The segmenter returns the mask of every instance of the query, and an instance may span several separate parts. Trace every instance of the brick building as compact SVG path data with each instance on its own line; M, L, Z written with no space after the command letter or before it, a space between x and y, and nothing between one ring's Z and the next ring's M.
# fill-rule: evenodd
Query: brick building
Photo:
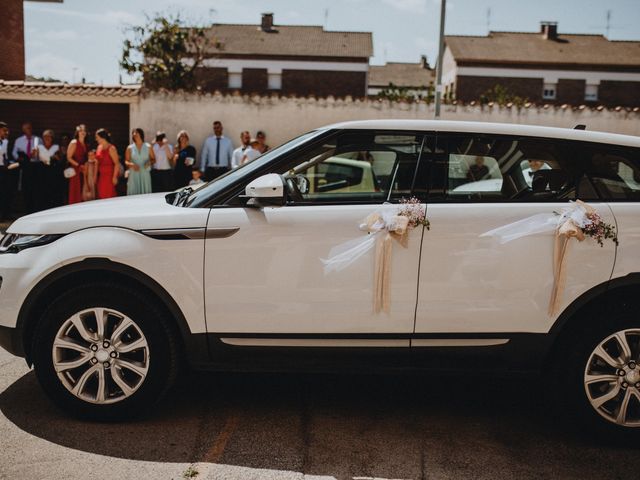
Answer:
M0 79L7 80L25 80L25 75L24 18L24 10L23 1L32 1L62 3L63 0L2 0L0 12L0 33L2 40L2 61L0 61Z
M139 102L139 86L105 86L48 82L0 81L0 105L1 119L10 125L10 144L21 134L20 128L22 123L28 120L33 123L34 131L39 137L45 129L52 128L58 137L63 134L73 135L75 126L81 123L86 124L89 131L94 132L99 128L106 128L111 132L113 140L121 153L129 142L129 129L130 105Z
M601 35L573 34L559 34L556 22L542 22L540 33L510 32L491 32L486 36L446 36L443 63L443 82L445 97L465 101L478 100L481 95L496 85L502 85L512 93L533 102L580 104L601 104L609 106L640 106L640 41L612 41Z
M426 97L433 87L434 81L434 70L430 68L426 56L422 56L420 62L416 63L390 62L383 65L370 65L369 70L368 95L372 96L377 94L391 86L406 89L406 93L419 97Z
M364 97L367 92L369 60L373 53L371 32L348 32L326 31L320 26L273 25L273 13L263 14L261 25L231 24L213 24L206 32L210 40L203 66L197 73L198 84L204 91L240 91L246 93L261 93L278 92L284 94L328 96L326 95Z

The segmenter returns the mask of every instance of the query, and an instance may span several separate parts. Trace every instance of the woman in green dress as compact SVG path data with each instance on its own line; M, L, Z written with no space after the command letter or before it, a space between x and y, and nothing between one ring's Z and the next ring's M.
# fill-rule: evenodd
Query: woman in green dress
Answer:
M128 146L125 153L125 163L128 169L127 191L127 195L143 194L152 192L151 173L151 167L155 161L154 151L149 144L144 142L144 132L141 128L137 128L132 131L132 139L133 143Z

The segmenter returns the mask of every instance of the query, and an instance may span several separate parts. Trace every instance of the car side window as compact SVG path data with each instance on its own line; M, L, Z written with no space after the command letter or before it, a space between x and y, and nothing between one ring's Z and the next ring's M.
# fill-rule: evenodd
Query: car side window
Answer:
M584 155L588 165L586 175L600 198L607 201L640 201L640 149L636 148L609 146L601 144L589 144L584 146Z
M438 144L446 153L443 165L446 175L444 191L440 195L443 202L499 202L522 201L561 201L575 199L580 178L582 174L566 145L561 141L534 138L476 134L438 136Z
M420 153L422 136L402 132L392 133L369 131L342 132L296 161L283 172L289 192L290 203L381 202L410 195L416 166Z

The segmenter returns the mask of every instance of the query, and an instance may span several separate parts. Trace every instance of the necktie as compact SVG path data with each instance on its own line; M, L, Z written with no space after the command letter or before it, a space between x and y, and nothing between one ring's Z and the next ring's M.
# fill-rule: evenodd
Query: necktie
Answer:
M26 153L29 158L31 155L31 137L28 137L27 142Z
M215 162L215 166L220 166L219 162L220 148L220 138L218 137L216 137L216 151Z

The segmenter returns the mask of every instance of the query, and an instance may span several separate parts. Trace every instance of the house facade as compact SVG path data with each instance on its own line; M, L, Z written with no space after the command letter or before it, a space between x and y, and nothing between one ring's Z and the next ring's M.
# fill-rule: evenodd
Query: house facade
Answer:
M571 34L559 34L556 22L542 22L540 32L534 33L514 32L491 32L486 36L446 36L443 63L443 85L445 98L466 102L475 100L497 85L503 86L512 94L536 103L579 104L600 104L608 106L640 106L640 41L612 41L601 35Z
M434 70L429 66L426 56L422 56L420 62L416 63L393 62L389 62L383 65L370 65L369 70L368 95L374 96L391 87L404 90L407 95L411 95L417 98L423 98L429 95L434 83Z
M206 31L210 41L202 67L196 73L196 81L203 91L236 91L261 94L275 92L287 95L346 96L363 97L367 94L369 59L373 55L372 36L371 32L348 32L326 31L320 26L274 25L272 13L262 14L261 25L231 24L214 24Z

